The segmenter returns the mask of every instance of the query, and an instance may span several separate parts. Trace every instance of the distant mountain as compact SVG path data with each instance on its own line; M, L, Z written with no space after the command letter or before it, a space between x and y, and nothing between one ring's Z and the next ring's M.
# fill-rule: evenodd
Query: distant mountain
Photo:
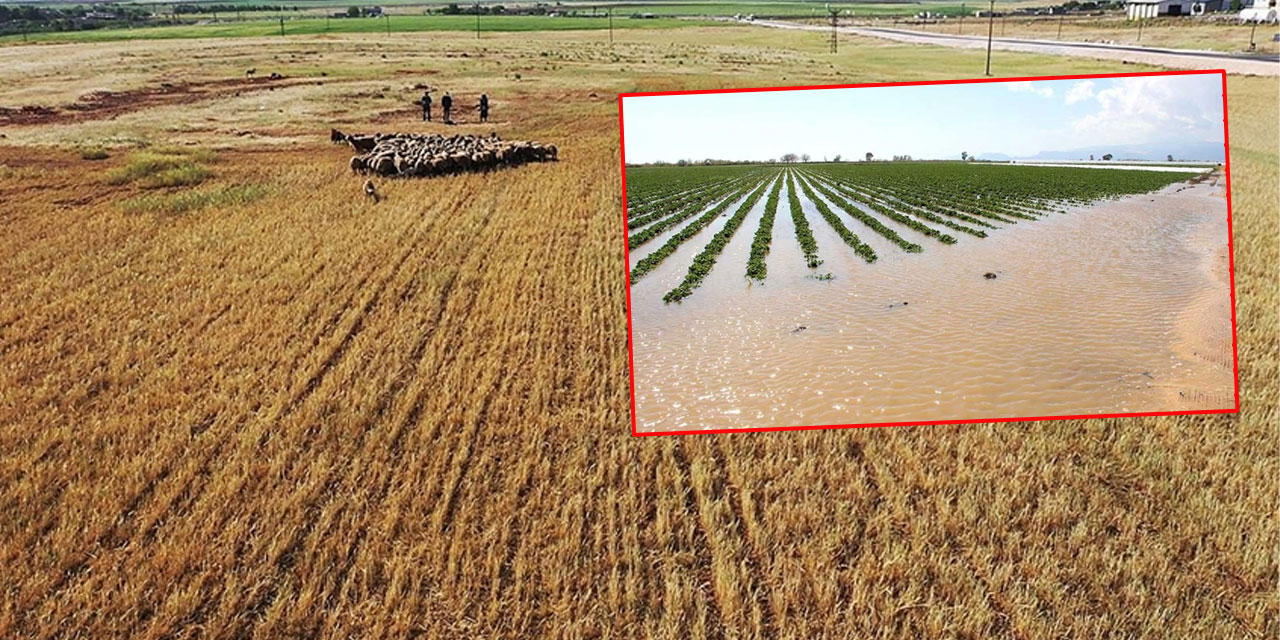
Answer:
M1165 161L1170 154L1178 161L1190 161L1221 162L1225 161L1224 147L1217 143L1188 141L1184 142L1126 145L1098 146L1065 150L1054 150L1042 151L1033 156L1021 158L1027 160L1088 160L1091 154L1099 161L1103 155L1111 154L1115 160ZM999 154L991 154L992 159Z
M978 160L1002 162L1006 162L1014 159L1010 156L1002 153L980 153L975 156Z

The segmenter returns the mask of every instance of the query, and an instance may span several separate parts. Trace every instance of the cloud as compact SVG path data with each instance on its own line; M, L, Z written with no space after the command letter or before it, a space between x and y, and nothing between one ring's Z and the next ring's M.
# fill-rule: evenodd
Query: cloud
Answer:
M1096 92L1097 111L1074 121L1074 130L1094 138L1118 144L1146 142L1155 139L1176 139L1220 140L1222 131L1222 106L1221 85L1211 76L1127 77L1114 80L1111 86Z
M1006 83L1007 89L1012 92L1027 93L1031 93L1046 98L1052 97L1054 93L1053 88L1045 84L1038 86L1029 81Z
M1094 83L1087 80L1076 83L1069 89L1065 100L1068 105L1073 104L1087 100L1095 96Z

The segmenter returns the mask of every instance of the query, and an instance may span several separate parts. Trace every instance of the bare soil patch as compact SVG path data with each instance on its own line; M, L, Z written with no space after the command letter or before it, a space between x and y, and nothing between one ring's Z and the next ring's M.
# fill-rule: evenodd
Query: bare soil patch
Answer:
M162 83L157 86L125 91L96 91L83 95L75 102L56 108L41 106L0 107L0 125L40 125L113 118L121 114L156 106L186 104L254 91L268 91L298 83L298 79L276 79L261 77L174 83Z

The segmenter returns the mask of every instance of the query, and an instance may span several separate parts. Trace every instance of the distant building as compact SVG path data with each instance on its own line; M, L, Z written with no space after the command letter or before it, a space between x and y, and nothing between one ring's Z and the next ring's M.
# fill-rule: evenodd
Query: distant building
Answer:
M1245 6L1240 13L1240 20L1247 22L1255 22L1276 23L1278 17L1276 0L1246 0Z
M1198 15L1208 12L1221 10L1222 0L1126 0L1127 19L1134 20L1153 18L1160 16Z

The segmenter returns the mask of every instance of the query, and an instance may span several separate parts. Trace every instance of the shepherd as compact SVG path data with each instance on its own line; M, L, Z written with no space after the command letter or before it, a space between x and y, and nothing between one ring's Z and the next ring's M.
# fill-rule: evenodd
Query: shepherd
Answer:
M423 121L431 121L431 110L432 100L429 89L424 92L420 102L422 110L422 115Z
M447 124L452 124L451 117L452 98L450 93L447 91L441 100L441 104L443 112L444 122Z
M487 94L481 94L479 101L479 106L480 122L487 122L489 115L489 100Z

